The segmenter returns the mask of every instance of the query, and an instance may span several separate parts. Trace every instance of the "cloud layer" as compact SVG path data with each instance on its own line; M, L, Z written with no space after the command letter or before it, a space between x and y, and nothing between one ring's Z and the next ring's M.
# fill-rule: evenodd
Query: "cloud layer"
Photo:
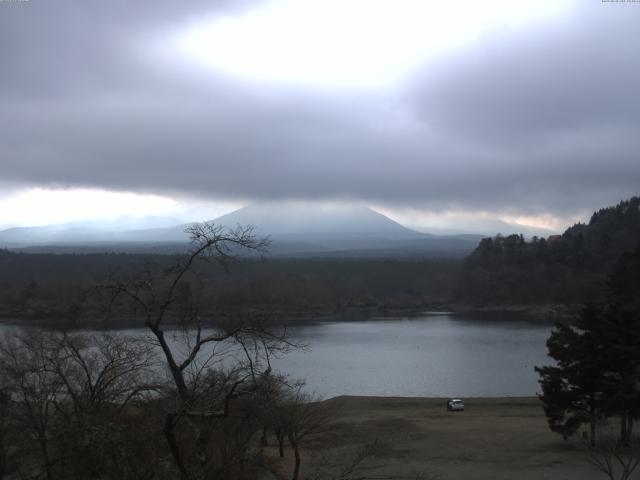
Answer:
M242 15L247 9L261 7L253 2L138 2L84 1L0 3L0 103L0 153L3 183L11 185L76 186L168 194L185 194L230 200L349 199L393 207L441 211L455 209L569 216L638 193L640 182L640 67L639 4L571 4L565 14L518 29L493 29L473 43L443 53L416 68L402 83L387 89L325 88L241 79L193 64L175 52L171 39L181 26L208 15Z

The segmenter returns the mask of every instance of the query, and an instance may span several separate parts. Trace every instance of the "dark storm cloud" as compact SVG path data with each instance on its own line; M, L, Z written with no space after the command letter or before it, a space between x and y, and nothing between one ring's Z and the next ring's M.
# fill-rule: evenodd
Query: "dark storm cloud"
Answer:
M420 68L400 91L387 92L298 88L236 80L199 69L176 58L174 63L143 48L154 38L159 52L171 46L162 44L179 26L204 15L240 13L256 2L106 2L102 1L32 2L0 4L0 101L0 150L3 181L25 184L100 187L151 192L186 192L218 198L251 199L305 198L310 199L347 198L386 204L433 208L500 209L516 212L568 214L607 204L638 192L640 181L640 65L639 6L591 5L573 9L568 17L516 32L508 30L485 35L479 42Z
M640 22L640 8L609 8L607 4L589 5L585 2L582 9L574 8L570 18L550 22L538 28L509 35L498 35L480 43L473 49L464 50L440 60L418 75L409 89L407 99L423 122L458 139L465 144L494 154L493 160L487 166L478 161L477 170L486 168L495 174L495 186L514 193L508 197L518 205L517 192L526 201L557 209L574 208L590 203L595 205L638 192L640 176L640 97L637 90L640 83L640 37L637 33Z

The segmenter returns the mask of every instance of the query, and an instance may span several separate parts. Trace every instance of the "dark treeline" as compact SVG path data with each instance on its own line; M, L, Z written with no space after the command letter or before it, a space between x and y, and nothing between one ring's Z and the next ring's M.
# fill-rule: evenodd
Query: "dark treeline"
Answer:
M601 209L593 214L588 224L576 224L565 231L562 235L552 236L547 239L534 237L529 242L521 235L500 236L483 239L465 262L464 280L461 284L461 295L468 299L490 304L515 303L580 303L601 295L604 289L606 279L620 256L634 249L640 242L640 197L634 197L612 207Z
M296 318L304 318L339 314L356 310L366 312L383 312L432 306L437 307L450 302L460 273L461 263L456 261L358 260L267 259L255 260L237 260L229 271L209 265L200 265L201 280L207 284L207 306L218 314L233 314L243 311L266 311ZM6 317L23 318L71 320L78 318L81 309L97 309L96 287L111 279L124 278L138 271L162 271L171 265L177 257L127 254L60 255L48 254L28 254L0 251L0 313ZM85 310L84 318L90 317Z
M516 305L578 304L601 295L607 277L619 257L640 243L640 198L634 197L615 206L595 212L588 224L578 224L566 230L563 235L526 240L520 234L483 239L466 260L316 259L239 259L229 272L206 265L201 267L201 280L207 284L207 306L219 315L233 315L239 312L266 311L293 318L351 315L355 312L366 314L442 308L498 308ZM101 319L99 303L93 296L97 287L110 279L125 278L139 271L162 271L174 263L177 257L172 255L134 254L27 254L0 250L0 315L6 318L73 320L81 318Z

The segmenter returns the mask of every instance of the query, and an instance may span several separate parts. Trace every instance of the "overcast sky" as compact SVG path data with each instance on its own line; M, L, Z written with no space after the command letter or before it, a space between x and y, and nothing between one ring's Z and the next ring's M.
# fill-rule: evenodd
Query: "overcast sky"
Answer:
M466 221L497 218L560 229L594 210L640 192L640 3L591 0L516 1L330 0L248 1L0 0L0 226L84 218L126 213L179 214L194 208L218 214L246 203L273 200L302 200L364 203L414 226L458 225L463 230Z

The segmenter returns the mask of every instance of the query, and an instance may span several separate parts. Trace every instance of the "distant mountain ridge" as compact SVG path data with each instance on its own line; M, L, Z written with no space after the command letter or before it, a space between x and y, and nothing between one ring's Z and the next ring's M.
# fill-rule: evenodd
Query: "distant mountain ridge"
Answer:
M437 236L415 231L367 207L355 206L334 206L307 204L265 204L247 206L212 220L214 224L232 228L238 225L253 225L258 236L269 236L272 242L269 252L271 256L314 257L463 257L475 247L481 235L453 235ZM92 223L80 223L39 227L20 227L0 231L0 247L27 248L31 251L61 251L96 252L103 248L108 251L140 252L148 247L149 251L169 253L173 251L182 251L189 239L185 231L189 224L182 224L153 228L133 228L138 225L131 220L124 225L119 224L103 226Z
M379 237L387 236L392 237L414 238L427 235L408 228L393 220L369 208L360 206L338 207L306 205L283 206L266 204L268 205L249 205L214 220L215 223L227 226L242 225L253 225L258 233L275 236L318 235L369 235Z
M273 256L343 258L366 258L385 257L404 258L437 257L462 258L473 249L482 236L475 235L435 236L410 229L370 208L358 206L343 206L289 205L268 205L251 205L217 218L214 222L231 228L237 225L254 225L257 236L269 235L272 241L270 252Z
M79 244L113 242L186 242L189 238L183 233L184 226L131 229L111 229L100 226L95 226L80 224L64 224L58 225L35 227L15 227L0 232L0 246L6 246Z

